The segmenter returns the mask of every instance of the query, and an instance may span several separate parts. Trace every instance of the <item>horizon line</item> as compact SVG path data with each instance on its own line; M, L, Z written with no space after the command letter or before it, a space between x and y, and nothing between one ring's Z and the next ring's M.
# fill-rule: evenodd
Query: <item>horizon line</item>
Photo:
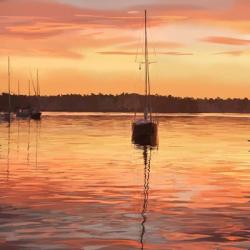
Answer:
M39 97L49 97L68 96L83 96L81 97L88 96L114 96L129 95L133 95L144 96L144 94L137 93L133 92L129 93L130 92L122 92L118 94L106 93L92 93L84 94L76 93L67 93L55 94L51 94L39 95ZM156 94L151 94L150 96L166 97L173 98L188 99L192 99L196 100L200 99L204 100L205 99L211 99L215 100L218 99L222 100L235 99L246 100L250 100L250 97L218 97L220 96L214 97L204 97L184 96L176 96L169 94L170 95L165 95L154 93ZM27 94L23 94L11 93L10 95L13 96L22 96L29 97L29 95ZM1 96L6 95L8 95L10 94L6 92L2 92L1 95ZM35 93L34 95L30 95L30 97L36 97Z

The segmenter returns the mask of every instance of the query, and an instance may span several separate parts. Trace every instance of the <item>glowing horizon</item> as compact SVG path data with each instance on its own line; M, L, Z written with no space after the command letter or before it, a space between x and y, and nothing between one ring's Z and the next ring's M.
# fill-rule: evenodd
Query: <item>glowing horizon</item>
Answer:
M1 38L0 55L0 92L6 92L7 86L7 56L11 57L11 88L13 93L17 93L17 81L20 80L21 93L27 93L27 83L36 69L40 69L41 95L105 93L118 94L124 92L130 93L134 92L143 93L143 76L138 70L138 66L135 62L136 49L142 47L143 25L143 10L147 9L149 14L150 34L150 48L152 59L157 60L158 64L152 64L151 69L152 93L163 95L202 97L250 97L250 72L248 68L250 61L250 33L250 2L246 0L202 0L198 3L194 0L176 0L174 4L167 0L149 0L121 1L107 0L104 5L103 1L51 0L5 0L0 2L0 34ZM156 58L154 51L156 47Z

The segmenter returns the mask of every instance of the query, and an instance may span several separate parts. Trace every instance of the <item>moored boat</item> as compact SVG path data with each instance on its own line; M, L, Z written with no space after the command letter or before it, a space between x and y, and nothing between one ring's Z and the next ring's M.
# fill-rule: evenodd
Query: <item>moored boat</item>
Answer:
M42 113L39 111L33 110L30 115L31 119L38 120L42 119L41 118Z
M31 114L31 112L30 108L19 108L16 113L16 117L19 118L30 118Z
M150 64L148 56L148 49L147 28L147 13L145 9L145 29L144 60L146 60L142 63L145 65L145 92L144 99L145 97L144 111L144 116L142 119L138 119L135 117L134 121L132 123L132 140L134 144L141 145L145 145L156 146L158 143L158 122L154 120L152 116L151 97L150 89L149 68L149 64Z

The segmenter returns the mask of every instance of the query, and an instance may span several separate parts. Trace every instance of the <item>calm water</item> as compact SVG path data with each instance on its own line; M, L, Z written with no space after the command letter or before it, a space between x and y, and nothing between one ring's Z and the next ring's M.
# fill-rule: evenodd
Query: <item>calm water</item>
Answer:
M6 123L0 123L0 249L38 249L131 250L135 249L172 250L220 249L225 250L250 249L250 141L250 116L230 115L215 115L204 116L175 115L160 117L159 136L159 149L137 148L131 144L130 117L125 115L97 114L45 114L41 122L14 120L9 128Z

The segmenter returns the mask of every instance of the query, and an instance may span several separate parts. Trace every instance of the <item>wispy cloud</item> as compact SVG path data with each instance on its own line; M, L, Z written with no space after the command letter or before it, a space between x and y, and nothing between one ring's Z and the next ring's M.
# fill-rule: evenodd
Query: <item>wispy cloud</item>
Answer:
M54 1L30 0L12 0L10 1L0 1L0 35L9 35L27 38L39 39L39 35L43 38L67 32L84 30L89 28L94 29L102 28L129 29L136 29L141 28L142 18L142 11L145 6L138 4L136 7L132 2L130 7L119 9L112 9L111 4L109 9L98 9L82 7L74 5L70 5L70 2L62 3ZM173 22L184 22L189 21L201 23L202 22L210 22L211 25L225 25L232 28L241 30L250 28L246 25L246 21L250 21L250 2L247 0L240 0L230 1L230 5L223 1L219 5L218 1L204 1L204 5L192 0L186 1L181 0L179 1L162 3L164 1L148 1L148 7L150 10L150 25L153 26L165 25Z
M143 53L142 52L136 53L138 52L124 51L104 51L100 52L96 52L99 54L104 55L143 55ZM171 51L163 52L159 51L161 52L157 52L157 54L162 55L180 56L189 56L193 55L193 53L189 53L183 52ZM148 54L156 54L152 52L150 53Z
M211 43L227 45L237 45L235 46L240 45L248 45L250 44L250 40L246 39L242 39L230 37L225 37L213 36L209 36L211 37L207 37L201 40L203 41Z
M214 55L221 55L236 56L240 56L246 53L246 51L238 50L236 51L226 51L214 53Z
M194 55L194 53L182 52L170 51L168 52L158 52L158 54L168 55L175 56L190 56Z

